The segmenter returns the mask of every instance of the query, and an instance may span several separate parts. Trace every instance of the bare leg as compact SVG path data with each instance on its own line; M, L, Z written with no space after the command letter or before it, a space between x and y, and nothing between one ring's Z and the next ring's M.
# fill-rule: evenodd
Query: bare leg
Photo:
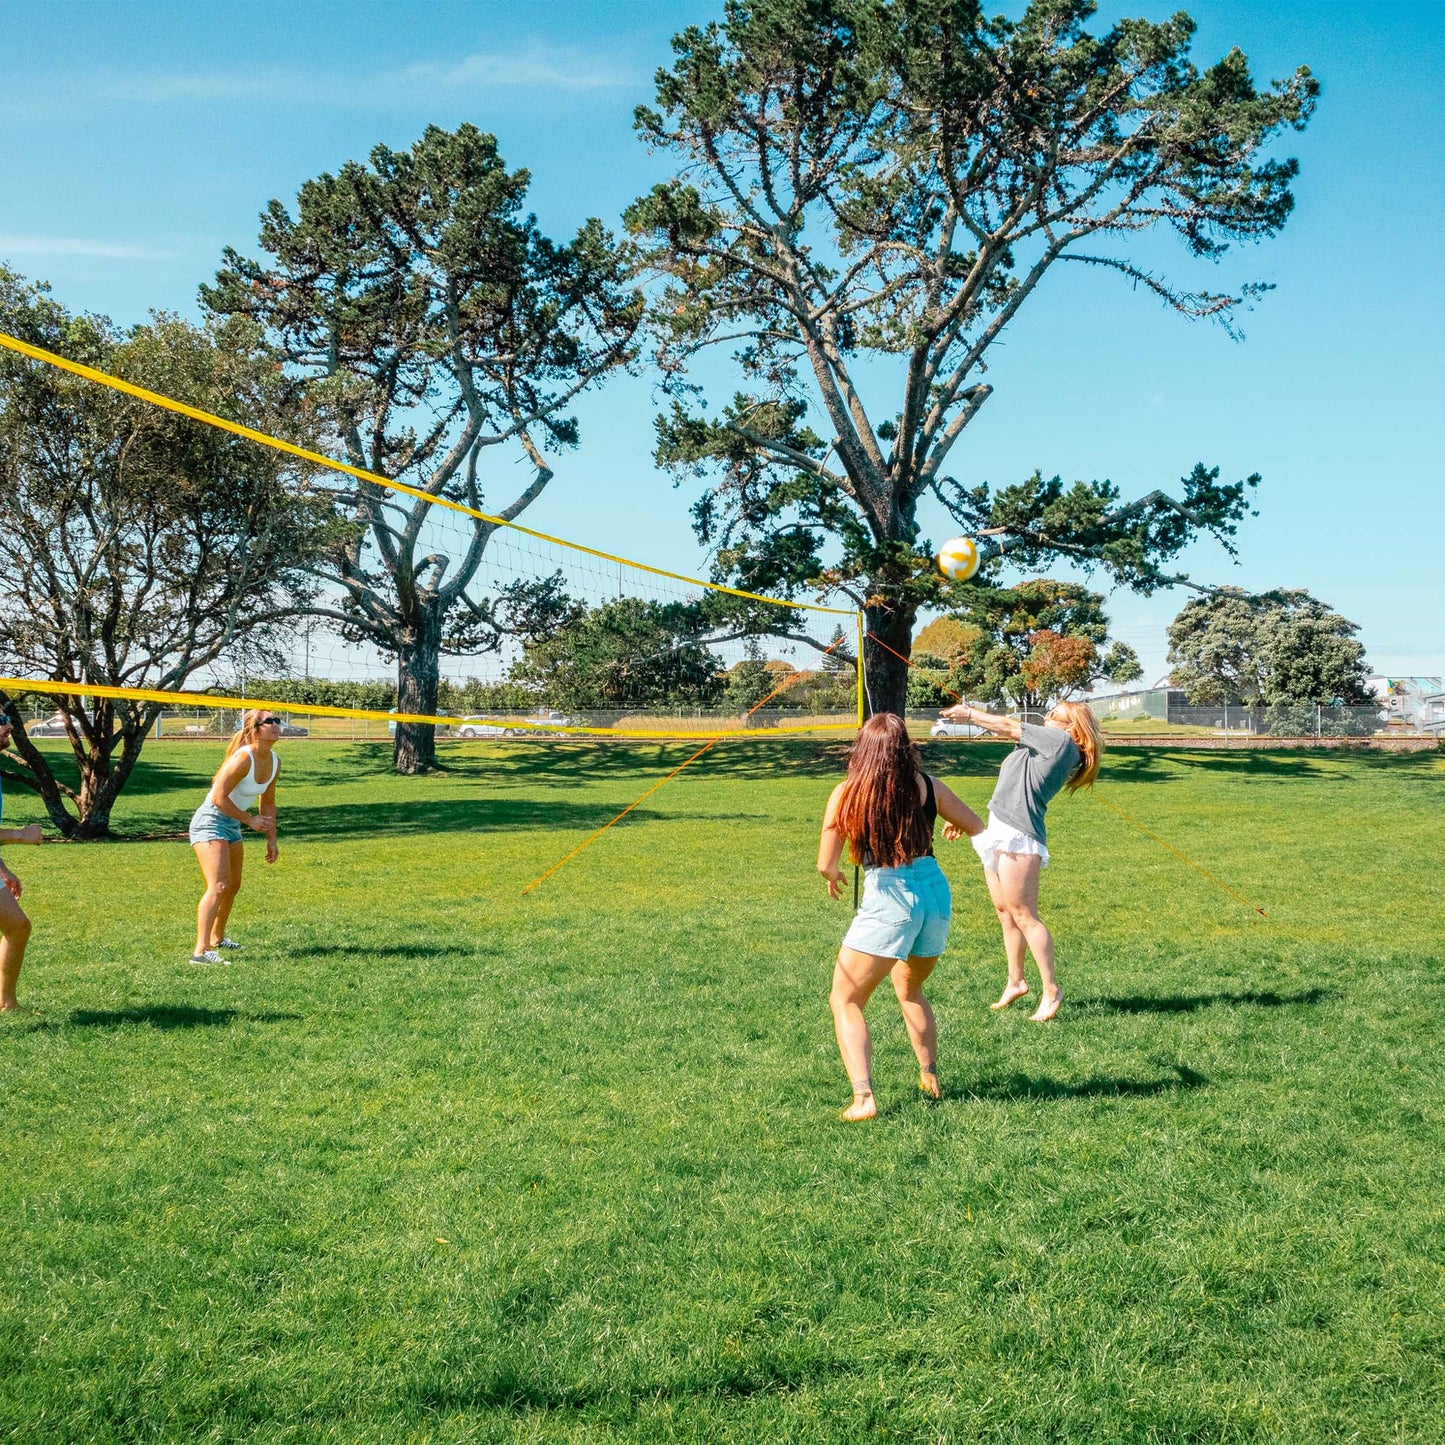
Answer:
M242 883L244 856L244 845L241 841L226 844L230 876L230 886L220 899L211 925L212 935L206 947L215 949L226 935L229 916Z
M840 1053L853 1088L853 1102L841 1115L845 1121L858 1121L874 1117L877 1111L871 1083L871 1040L862 1009L877 986L898 961L890 958L870 955L843 946L836 962L830 999Z
M218 839L193 845L207 885L197 907L197 933L194 955L198 956L210 949L217 914L222 900L230 890L230 873L229 844Z
M932 1098L942 1098L937 1074L937 1050L936 1023L931 1006L922 991L922 985L936 966L937 957L922 958L912 956L893 965L891 977L909 1035L920 1068L919 1089Z
M31 923L18 902L6 887L0 884L0 1011L18 1011L17 984L25 952L31 933Z
M1006 1009L1015 1001L1029 993L1029 986L1024 975L1025 937L1015 922L1012 909L1005 896L998 872L986 869L985 877L1003 934L1007 966L1007 981L1000 998L989 1007L995 1010Z
M1000 854L998 859L1000 887L1015 924L1023 935L1040 973L1041 981L1041 1001L1031 1020L1046 1023L1057 1014L1062 1001L1062 992L1055 975L1053 938L1038 914L1038 899L1041 861L1036 855Z

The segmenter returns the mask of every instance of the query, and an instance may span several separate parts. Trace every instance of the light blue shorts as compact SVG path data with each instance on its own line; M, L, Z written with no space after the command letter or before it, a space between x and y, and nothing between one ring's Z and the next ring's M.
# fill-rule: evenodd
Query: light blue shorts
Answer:
M936 957L944 951L951 921L951 891L937 860L927 855L899 868L867 868L858 911L843 940L843 945L860 952L889 958Z
M189 826L189 843L193 845L204 842L221 841L233 844L242 840L242 825L206 800L194 813Z

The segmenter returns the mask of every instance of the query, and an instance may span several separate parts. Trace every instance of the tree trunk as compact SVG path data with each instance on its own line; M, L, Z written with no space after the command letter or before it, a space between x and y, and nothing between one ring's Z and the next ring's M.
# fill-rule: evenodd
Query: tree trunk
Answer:
M905 659L911 655L912 635L917 608L895 596L891 600L880 586L873 591L865 611L866 638L864 651L865 705L868 716L881 712L891 712L903 717L906 713L909 667Z
M72 836L76 841L102 840L111 837L110 820L114 805L130 777L149 732L155 709L149 706L141 715L122 721L120 734L109 741L103 751L87 754L81 761L81 782L77 821ZM103 722L107 730L112 724L108 716ZM115 744L119 742L119 756L115 756Z
M398 712L436 714L438 704L441 643L441 614L434 602L423 602L417 622L401 633L401 646L398 656ZM394 768L397 773L412 775L436 770L435 725L397 722L394 747Z
M30 769L30 778L23 780L39 795L53 824L65 838L75 841L103 841L111 837L111 812L137 761L160 706L151 704L122 721L120 734L112 736L115 719L113 708L107 704L96 710L90 720L95 736L108 740L94 752L82 746L75 756L80 788L74 792L62 786L55 775L48 755L37 749L28 737L16 732L15 747ZM66 800L72 802L76 810L72 814Z

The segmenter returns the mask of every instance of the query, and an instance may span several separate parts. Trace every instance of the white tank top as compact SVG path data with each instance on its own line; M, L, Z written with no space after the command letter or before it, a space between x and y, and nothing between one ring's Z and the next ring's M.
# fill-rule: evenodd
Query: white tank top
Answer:
M273 757L273 767L270 775L264 784L256 780L256 761L254 752L249 745L239 749L247 755L249 762L247 774L228 795L231 802L242 812L250 811L252 805L261 796L274 780L279 769L279 758Z

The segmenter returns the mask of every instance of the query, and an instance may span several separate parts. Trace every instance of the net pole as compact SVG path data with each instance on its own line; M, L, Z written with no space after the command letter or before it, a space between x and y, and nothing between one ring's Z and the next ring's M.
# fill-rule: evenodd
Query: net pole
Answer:
M858 727L862 727L865 721L865 701L864 662L865 640L865 613L860 609L856 619L857 634L856 699Z

